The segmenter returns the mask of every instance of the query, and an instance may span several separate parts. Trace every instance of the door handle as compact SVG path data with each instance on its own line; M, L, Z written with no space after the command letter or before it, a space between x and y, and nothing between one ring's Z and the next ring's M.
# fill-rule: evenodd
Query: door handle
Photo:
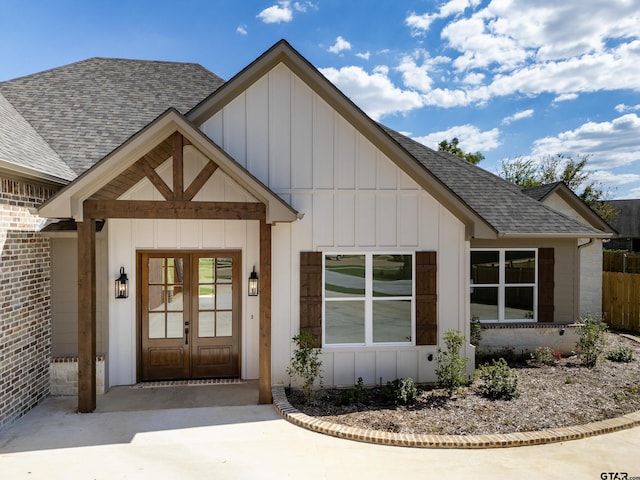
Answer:
M185 344L188 345L189 341L189 324L187 321L185 324Z

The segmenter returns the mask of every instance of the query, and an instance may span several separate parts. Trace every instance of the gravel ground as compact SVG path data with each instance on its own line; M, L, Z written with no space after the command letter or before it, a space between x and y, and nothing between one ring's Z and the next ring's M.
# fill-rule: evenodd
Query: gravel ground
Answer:
M634 361L627 363L612 362L603 355L594 369L583 367L578 356L563 358L554 366L536 366L530 361L511 365L518 371L519 398L507 401L486 399L479 394L477 380L451 399L443 390L431 388L420 389L417 404L408 407L384 405L377 393L380 389L367 389L369 399L365 402L340 406L341 389L325 389L316 393L315 400L306 405L300 391L295 390L289 394L289 401L297 409L311 416L321 417L327 421L356 427L401 433L446 434L484 434L532 431L582 424L615 417L640 410L640 344L614 333L608 333L606 351L625 345L634 351Z

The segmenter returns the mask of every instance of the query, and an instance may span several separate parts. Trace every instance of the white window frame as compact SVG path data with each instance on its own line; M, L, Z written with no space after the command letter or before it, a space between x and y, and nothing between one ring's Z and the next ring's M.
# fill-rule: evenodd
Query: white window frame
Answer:
M538 273L539 259L538 248L472 248L471 247L470 252L486 251L499 252L499 282L496 284L479 284L475 285L470 282L469 299L474 288L498 288L498 319L480 319L481 323L536 323L538 318ZM509 251L530 252L535 252L535 270L533 283L506 283L506 277L505 273L506 267L505 253ZM529 319L505 319L505 291L507 287L533 287L533 318ZM469 261L471 264L471 257Z
M322 257L322 345L329 348L360 347L403 346L415 346L415 300L416 256L414 251L387 252L389 251L356 252L341 251L337 252L323 252ZM326 266L325 262L327 257L342 256L348 255L365 255L365 295L361 297L326 298L325 283ZM356 298L365 302L365 343L326 343L326 302L352 301ZM377 255L411 255L412 272L411 287L411 296L385 297L373 297L373 257ZM406 342L383 342L373 343L373 301L410 300L411 323L410 332L410 340Z

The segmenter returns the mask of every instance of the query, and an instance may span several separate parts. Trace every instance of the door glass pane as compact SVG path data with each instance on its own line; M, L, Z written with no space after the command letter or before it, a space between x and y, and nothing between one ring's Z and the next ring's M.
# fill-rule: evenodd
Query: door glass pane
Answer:
M411 342L411 301L407 300L386 300L373 302L373 343L400 342Z
M149 286L149 303L148 307L149 311L165 311L165 291L163 286Z
M216 258L216 283L231 283L232 279L232 258Z
M214 283L215 279L214 260L213 258L198 258L199 276L199 283Z
M516 320L530 320L534 318L534 301L533 297L534 289L533 287L505 287L505 319Z
M355 343L365 343L365 305L364 301L334 301L325 303L325 313L326 319L325 326L326 344L332 344Z
M412 255L373 255L373 294L375 297L390 296L412 296Z
M508 284L521 283L535 283L535 251L505 251L505 282Z
M480 320L489 320L498 321L498 287L483 287L471 286L471 299L470 308L472 317L476 317Z
M233 332L232 323L232 311L226 311L222 312L218 311L216 314L216 337L228 337L232 336Z
M148 265L148 276L150 284L158 284L162 283L163 275L164 258L149 258Z
M350 297L363 297L365 294L365 255L341 255L333 256L327 255L325 258L325 294L326 298Z
M471 284L499 284L499 251L471 251Z
M216 308L218 310L230 310L232 307L232 285L217 285Z
M184 336L183 329L183 316L181 312L175 313L170 311L167 315L167 338L180 338Z
M167 310L176 311L183 311L183 304L182 287L172 286L167 286Z
M214 285L199 285L199 310L214 310Z
M162 313L149 313L148 319L149 327L149 339L161 338L165 338L165 316L164 312Z
M210 311L208 312L199 312L199 318L198 316L199 325L199 329L198 333L199 337L215 337L215 327L214 312Z

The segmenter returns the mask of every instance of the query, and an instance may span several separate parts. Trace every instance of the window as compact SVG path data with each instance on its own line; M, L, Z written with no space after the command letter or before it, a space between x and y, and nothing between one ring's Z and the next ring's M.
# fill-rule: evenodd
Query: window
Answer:
M471 278L470 293L471 317L477 317L481 321L537 321L537 251L533 249L496 249L492 250L478 249L471 251Z
M324 311L323 315L324 345L412 344L414 320L413 254L342 254L325 254L323 258L323 300Z

